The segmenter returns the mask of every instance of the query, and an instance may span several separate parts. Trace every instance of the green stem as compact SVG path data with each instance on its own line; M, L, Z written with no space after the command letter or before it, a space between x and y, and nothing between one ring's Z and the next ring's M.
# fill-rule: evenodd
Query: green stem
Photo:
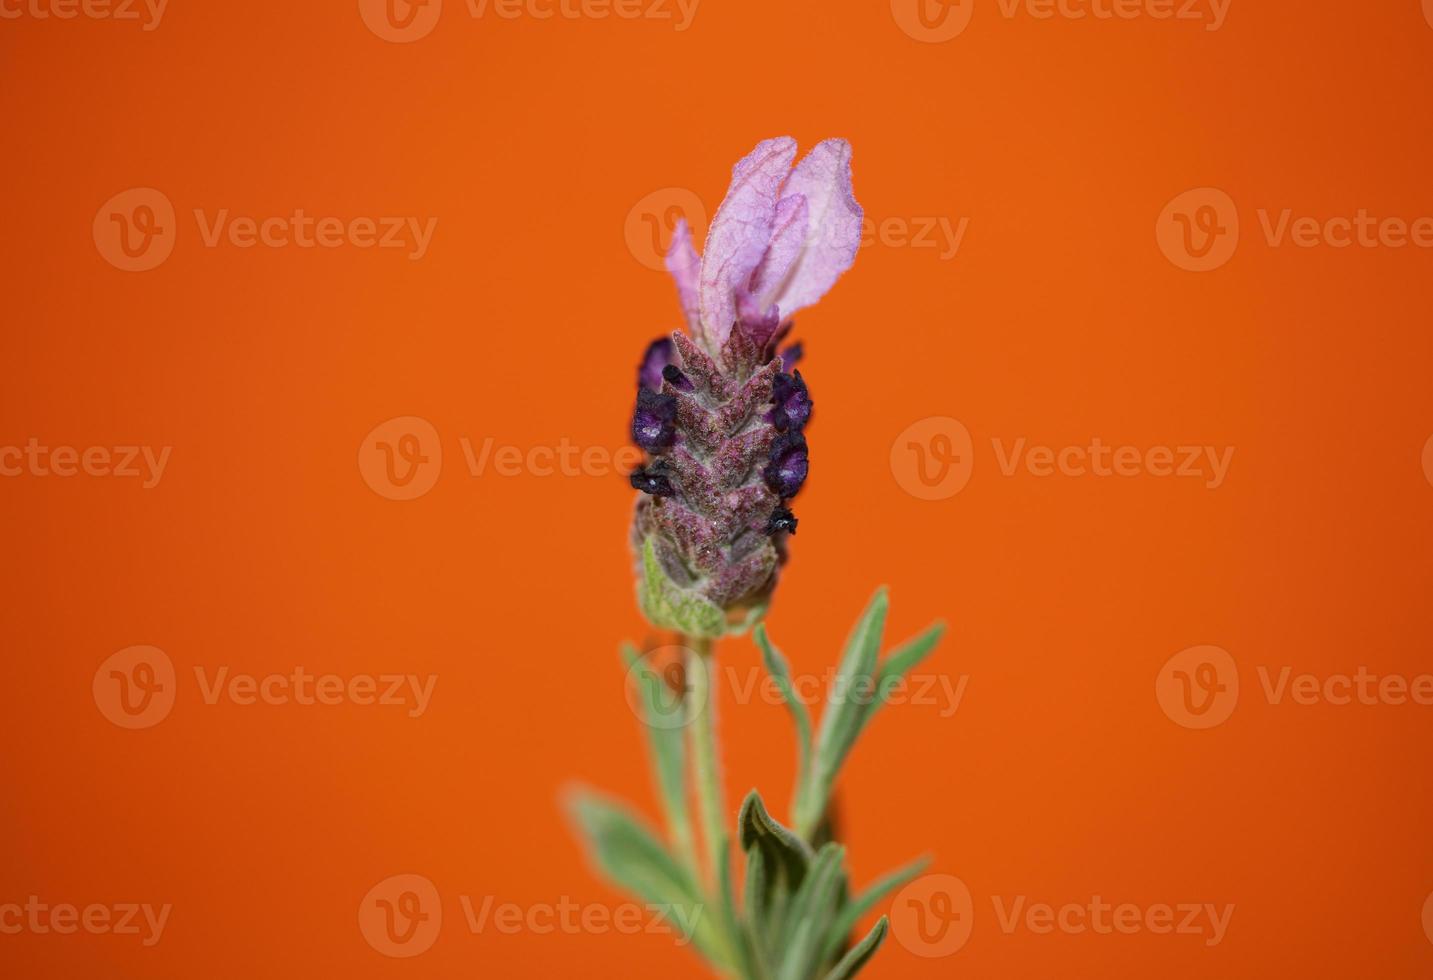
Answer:
M708 860L708 873L705 891L712 909L718 910L717 918L722 924L720 935L722 950L736 976L745 976L739 949L738 923L727 921L722 885L724 869L721 862L728 860L725 821L725 803L716 737L716 686L713 682L715 667L712 655L712 640L687 636L685 644L690 652L686 680L689 708L688 723L691 736L694 777Z
M719 864L727 841L724 820L725 804L716 740L716 719L715 688L712 682L713 663L711 654L712 644L708 638L689 638L687 642L690 653L687 676L689 702L697 716L690 719L695 781L708 859L709 882L714 888L719 880Z

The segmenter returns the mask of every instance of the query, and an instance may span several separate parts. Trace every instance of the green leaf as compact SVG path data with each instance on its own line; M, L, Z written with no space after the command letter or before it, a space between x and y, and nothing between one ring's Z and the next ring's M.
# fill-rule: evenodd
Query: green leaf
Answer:
M695 876L695 846L686 791L686 754L684 728L687 721L687 706L680 694L669 690L664 677L646 664L637 650L629 643L622 647L629 677L639 689L656 782L675 847L688 863L688 870ZM663 699L674 699L675 708L665 703Z
M930 858L924 856L876 880L864 891L843 907L837 916L827 937L824 959L828 961L836 956L859 921L885 897L923 872L930 865Z
M735 952L741 967L741 976L748 977L764 976L764 965L757 955L750 932L745 928L736 904L731 869L729 840L723 840L717 871L722 905L722 913L725 919L726 932L736 947Z
M876 696L867 715L867 721L888 700L893 688L909 671L927 658L943 636L946 628L945 623L937 622L918 635L892 650L879 668L876 686Z
M706 907L699 888L687 872L668 852L647 826L621 803L589 790L579 789L568 794L567 806L591 861L606 878L644 902L687 909L695 915ZM715 952L718 947L713 930L716 925L706 913L696 917L697 924L692 940L717 966L726 966L724 958Z
M746 867L744 885L743 904L747 923L751 931L756 958L764 963L769 957L769 948L767 926L769 922L769 882L764 853L760 846L753 846L746 853Z
M809 781L812 749L812 723L808 709L800 700L794 688L788 663L782 653L771 643L764 624L755 629L754 637L761 651L766 668L774 679L797 728L798 754L798 773L797 778L798 796Z
M845 851L841 845L831 843L822 847L813 861L809 873L792 900L785 924L779 980L805 980L820 967L824 941L835 907L845 886L845 877L843 867Z
M781 883L789 891L795 891L803 882L812 858L811 849L803 839L771 817L757 791L753 789L745 798L738 817L739 843L745 851L758 846L762 851L771 884Z
M877 663L888 607L887 590L883 587L877 590L849 638L822 716L816 745L812 778L797 803L797 827L803 837L809 837L819 821L840 768L861 729L874 697Z
M827 976L825 980L848 980L856 975L876 953L883 943L889 927L889 918L882 916L870 933L858 944L850 950Z
M760 851L762 884L759 901L762 912L760 919L752 917L767 949L781 950L782 933L793 895L806 879L813 856L810 846L792 831L771 817L757 791L752 790L744 800L737 822L739 844L749 855L754 851ZM750 895L754 886L749 880L745 891ZM748 910L753 905L748 897Z

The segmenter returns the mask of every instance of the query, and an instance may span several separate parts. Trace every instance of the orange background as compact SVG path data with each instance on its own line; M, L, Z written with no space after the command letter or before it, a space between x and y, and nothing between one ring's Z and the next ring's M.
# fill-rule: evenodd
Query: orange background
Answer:
M459 443L620 448L641 346L680 319L672 286L630 250L623 226L651 192L678 186L714 208L735 160L768 135L851 140L857 196L873 221L970 220L959 254L874 241L842 282L798 324L815 401L812 480L795 506L802 523L769 625L800 673L824 672L874 585L891 585L893 640L943 617L953 629L928 669L969 680L954 717L915 704L883 712L849 762L841 798L855 880L863 882L926 849L975 895L974 935L951 959L923 959L890 941L869 976L1404 977L1433 973L1420 911L1433 886L1430 706L1270 704L1255 669L1416 675L1430 670L1432 491L1419 459L1433 426L1430 250L1270 246L1256 214L1428 216L1433 32L1418 2L1234 2L1221 31L1182 21L1007 18L985 0L960 38L918 44L884 4L703 0L686 32L666 20L475 18L450 0L431 35L407 45L380 40L344 2L174 3L158 28L87 18L0 20L0 114L6 128L2 445L172 446L163 481L26 475L0 480L6 557L0 901L173 903L161 942L109 935L0 935L0 974L18 977L693 976L696 960L661 936L468 932L458 895L520 904L622 901L587 869L556 801L575 778L623 794L654 815L641 733L623 698L619 640L656 641L635 610L625 530L633 495L620 476L470 476ZM393 250L203 247L192 210L236 215L435 216L436 234L421 262ZM432 708L205 704L192 672L287 673L436 673ZM990 897L1038 902L1234 903L1228 937L1003 933ZM1002 475L990 440L1040 445L1234 446L1228 480ZM783 709L722 693L731 806L753 785L786 814L795 750ZM385 959L363 942L355 915L367 889L399 872L426 875L444 896L446 922L433 949L412 960ZM1243 238L1229 264L1202 275L1178 269L1156 246L1155 219L1173 196L1210 185L1238 202ZM173 714L152 729L124 731L97 711L90 683L106 656L137 643L161 647L180 675ZM179 215L173 255L152 272L121 272L102 259L90 229L104 201L132 186L161 189ZM1170 656L1201 643L1229 650L1242 674L1237 710L1209 732L1182 728L1161 712L1153 681ZM973 433L973 477L959 496L927 503L904 493L890 466L896 435L925 416L955 416ZM355 454L378 423L411 414L442 436L442 478L418 500L388 501L365 485ZM758 658L747 638L722 643L721 660L745 672Z

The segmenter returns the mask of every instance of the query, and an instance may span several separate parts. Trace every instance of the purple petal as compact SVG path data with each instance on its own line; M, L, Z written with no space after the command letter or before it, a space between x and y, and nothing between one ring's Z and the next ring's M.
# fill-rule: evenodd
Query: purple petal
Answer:
M801 254L807 237L809 208L804 195L790 194L779 201L775 218L775 224L770 246L753 277L751 292L756 296L759 307L763 310L768 309L777 290L781 288Z
M799 430L792 429L778 437L773 443L770 453L770 460L763 472L764 480L773 493L784 500L794 496L801 488L807 477L809 469L809 458L806 440Z
M781 185L789 174L796 152L796 142L788 136L763 141L734 167L730 187L711 224L701 262L699 294L702 330L712 351L719 350L729 334L735 317L735 288L746 286L766 251L771 240Z
M774 407L766 418L780 431L785 431L790 428L802 429L811 418L812 404L807 386L799 371L794 374L779 373L773 380L772 399Z
M804 352L803 344L799 341L790 345L780 352L781 370L788 373L792 371L795 365L802 359Z
M638 387L648 389L655 392L660 390L664 368L675 359L675 347L672 337L664 336L653 340L646 349L638 368Z
M772 298L786 318L818 301L854 261L861 237L862 211L853 194L851 180L851 148L844 139L828 139L815 146L792 172L783 190L785 195L802 194L809 206L808 229L803 250L783 282L777 288Z
M631 425L633 440L639 447L649 452L656 453L671 447L675 440L678 405L676 397L669 394L659 394L642 387L638 393L638 398Z
M679 299L689 327L695 336L700 337L699 300L699 284L700 262L693 245L690 229L684 217L678 217L665 258L665 266L674 279L679 295Z

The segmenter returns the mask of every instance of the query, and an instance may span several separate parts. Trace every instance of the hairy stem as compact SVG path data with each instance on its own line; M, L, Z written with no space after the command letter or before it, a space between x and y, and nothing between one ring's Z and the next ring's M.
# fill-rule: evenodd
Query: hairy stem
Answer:
M687 643L690 653L686 674L689 702L694 716L690 718L690 725L695 782L708 859L709 882L714 888L719 879L718 863L724 851L726 836L724 816L725 804L716 738L716 718L715 691L711 676L715 669L711 655L712 642L708 639L689 638Z

